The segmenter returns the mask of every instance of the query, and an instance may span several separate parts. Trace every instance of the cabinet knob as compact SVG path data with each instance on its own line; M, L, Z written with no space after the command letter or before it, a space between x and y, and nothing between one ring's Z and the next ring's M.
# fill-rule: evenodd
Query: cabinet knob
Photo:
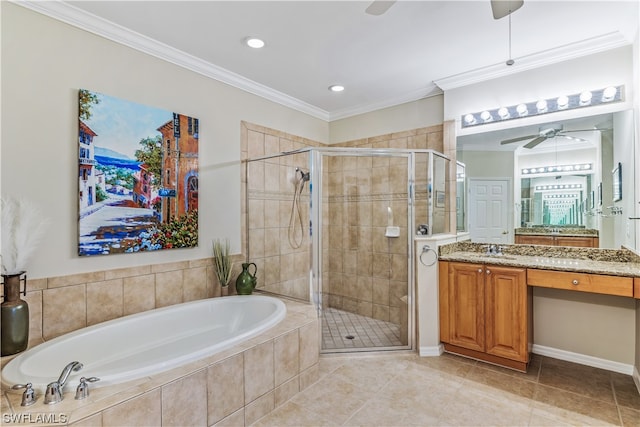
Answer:
M482 273L483 271L480 267L478 270L478 273Z
M573 285L578 285L579 283L580 282L576 279L575 278L572 282Z
M486 271L486 274L491 274L490 270L488 268Z

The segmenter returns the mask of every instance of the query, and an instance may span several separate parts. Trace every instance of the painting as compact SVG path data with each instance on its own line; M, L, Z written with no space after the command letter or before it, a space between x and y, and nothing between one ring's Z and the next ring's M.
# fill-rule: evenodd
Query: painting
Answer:
M196 247L198 243L198 170L199 120L186 115L143 105L85 89L80 89L78 130L79 224L78 255L87 256Z

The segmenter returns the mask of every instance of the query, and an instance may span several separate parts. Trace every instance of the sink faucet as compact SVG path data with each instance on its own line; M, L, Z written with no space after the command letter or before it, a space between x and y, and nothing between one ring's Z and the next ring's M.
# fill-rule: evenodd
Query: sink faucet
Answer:
M59 402L63 400L63 389L72 371L76 372L83 368L83 364L82 363L75 361L66 365L57 381L52 382L48 384L46 389L44 401L45 404L54 404Z
M490 244L486 245L486 254L484 255L502 255L502 246L498 246L497 244Z

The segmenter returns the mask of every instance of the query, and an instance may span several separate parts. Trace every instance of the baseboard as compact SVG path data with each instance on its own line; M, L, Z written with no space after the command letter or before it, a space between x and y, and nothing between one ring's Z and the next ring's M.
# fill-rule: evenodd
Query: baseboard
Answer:
M436 346L425 346L419 347L419 355L422 357L428 357L439 356L443 354L444 352L444 348L442 344L440 344Z
M612 361L591 356L567 351L549 347L534 344L531 351L536 354L585 365L603 369L628 375L633 375L637 386L640 390L640 380L637 369L635 369L633 365Z
M634 381L637 389L640 394L640 373L638 369L638 367L634 367L633 378Z

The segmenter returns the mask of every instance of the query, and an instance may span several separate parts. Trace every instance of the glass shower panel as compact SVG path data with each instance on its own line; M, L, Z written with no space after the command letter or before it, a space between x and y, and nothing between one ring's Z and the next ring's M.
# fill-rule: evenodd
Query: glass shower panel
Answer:
M323 206L320 226L323 230L320 240L322 273L322 349L329 352L352 351L367 351L410 346L408 317L410 300L409 247L408 243L410 222L409 181L410 156L406 153L398 156L377 154L367 150L352 150L352 152L320 152L321 159L322 193L321 199Z
M247 261L257 264L257 289L274 293L293 298L309 301L309 279L311 248L309 223L310 185L309 163L310 159L309 151L300 151L247 161L246 230Z
M449 160L435 153L430 153L432 160L432 178L431 176L433 191L432 225L431 229L432 233L444 233L449 232L449 217L450 207L448 182L448 170Z

